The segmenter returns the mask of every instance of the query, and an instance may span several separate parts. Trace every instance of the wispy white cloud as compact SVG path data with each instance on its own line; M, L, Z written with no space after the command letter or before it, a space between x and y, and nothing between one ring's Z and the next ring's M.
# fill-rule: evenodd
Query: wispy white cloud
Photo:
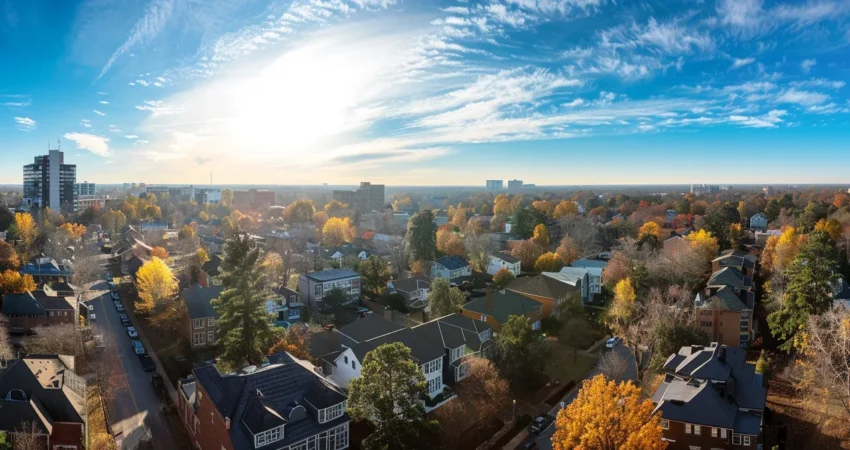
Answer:
M732 69L735 69L749 65L755 62L755 59L751 57L747 57L749 58L736 58L733 60Z
M177 106L165 104L163 101L157 101L147 100L141 105L136 105L135 108L141 111L150 111L152 117L157 117L161 116L174 114L178 112L181 108Z
M747 127L760 128L774 128L783 122L782 116L788 115L786 110L772 110L763 116L750 116L732 115L727 118L733 123Z
M107 114L105 113L97 110L93 110L94 113L100 116L104 116Z
M817 92L801 90L797 90L795 87L784 91L776 98L777 102L782 103L790 103L805 106L814 106L823 103L829 99L829 96L825 94Z
M65 133L64 138L73 142L76 144L76 148L87 150L97 155L106 157L112 155L108 145L109 138L85 133L75 133Z
M130 134L132 135L125 135L124 137L127 139L136 139L140 136Z
M801 68L804 73L808 73L810 72L812 67L814 67L817 63L818 62L814 59L804 59L801 63Z
M143 44L155 37L165 26L172 14L175 4L175 0L154 0L147 8L142 18L137 21L126 40L114 51L95 80L100 80L110 69L115 62L125 53L138 44Z
M14 120L16 124L18 130L28 132L34 131L37 127L36 121L28 117L15 117Z
M843 0L815 0L804 2L775 4L771 7L765 8L765 0L720 0L717 5L717 14L721 24L727 26L742 37L747 38L763 34L782 26L790 26L797 29L824 21L833 20L842 20L850 11L850 3Z
M99 101L98 103L100 104L107 105L110 103L107 101Z
M840 89L845 86L846 83L844 81L836 80L829 80L821 78L813 78L809 80L795 81L790 83L791 86L800 87L818 87L836 89Z
M137 84L143 86L149 86L149 84L147 81L140 79L138 79L134 82Z

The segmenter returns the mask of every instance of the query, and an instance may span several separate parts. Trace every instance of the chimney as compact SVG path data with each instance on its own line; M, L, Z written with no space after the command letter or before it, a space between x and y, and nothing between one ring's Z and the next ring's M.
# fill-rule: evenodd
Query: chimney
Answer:
M492 311L492 293L491 289L488 288L486 291L486 306L488 311Z
M228 431L231 427L231 420L229 417L225 417L225 427Z

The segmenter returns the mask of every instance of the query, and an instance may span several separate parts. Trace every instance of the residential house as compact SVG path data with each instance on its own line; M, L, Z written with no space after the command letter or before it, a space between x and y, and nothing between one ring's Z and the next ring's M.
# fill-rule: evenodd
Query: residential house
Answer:
M720 256L712 260L712 272L716 272L725 267L731 267L735 268L745 276L752 278L753 277L757 266L758 260L756 256L737 250L723 250Z
M86 448L86 380L74 373L74 357L69 355L28 355L20 359L8 360L0 360L0 430L10 434L21 429L22 423L34 424L34 433L42 438L41 448L56 450L81 450Z
M56 281L51 283L47 283L42 286L43 291L48 295L52 296L71 297L76 296L77 287L66 282L62 281Z
M220 266L223 260L221 253L215 253L210 255L210 259L201 266L201 269L198 274L198 283L203 287L209 287L215 285L220 285L220 279L218 278L220 275Z
M357 258L360 262L368 259L369 253L366 249L360 248L351 243L343 243L342 245L333 247L320 247L308 250L308 254L313 254L329 266L337 267L341 267L345 265L346 260Z
M182 290L183 298L187 308L187 314L185 324L188 338L192 348L197 348L215 345L217 338L216 321L220 316L210 303L221 294L223 287L215 285L207 288L197 284Z
M767 230L769 219L764 213L760 212L750 217L750 230L756 230L763 231Z
M458 256L444 256L432 262L430 274L432 279L439 277L446 278L453 283L459 283L465 280L472 275L471 265L463 258Z
M506 291L512 291L532 299L542 304L542 317L546 318L552 315L559 316L561 305L572 297L583 301L587 296L587 288L588 284L586 279L590 276L585 273L583 278L568 274L544 272L539 275L531 277L521 277L514 280L506 287Z
M443 377L444 383L451 386L465 378L469 373L469 366L467 362L474 357L489 357L493 343L491 339L491 328L484 322L455 313L435 319L412 328L416 334L436 345L441 345L445 351L443 363Z
M527 296L511 290L502 290L504 291L488 292L487 296L474 299L464 304L461 311L463 316L484 322L496 333L501 330L501 326L505 324L512 315L525 316L533 330L539 330L541 326L541 319L545 316L543 312L544 304Z
M588 270L588 279L589 281L588 288L589 297L592 302L593 295L602 293L602 279L604 272L608 265L608 262L604 260L582 258L571 263L571 267L578 268L582 268Z
M407 308L416 309L426 307L428 295L430 291L430 280L426 277L419 275L413 275L407 278L389 281L387 285L387 290L391 293L397 293L404 297Z
M670 258L676 255L676 254L684 252L691 248L691 242L683 236L675 235L668 238L663 241L663 250L664 255Z
M301 299L307 303L314 310L319 308L322 302L324 295L336 288L341 289L348 297L351 302L358 301L361 291L361 279L358 273L349 269L332 269L330 270L318 271L300 275L297 288L297 292L301 295Z
M520 275L521 269L520 260L506 253L498 253L490 256L490 260L487 269L487 274L493 275L501 269L504 268L511 272L515 276Z
M651 399L655 405L655 413L660 416L663 438L668 444L668 450L719 449L757 449L762 443L762 429L767 391L763 385L762 374L755 374L755 365L746 362L744 349L729 347L714 342L709 346L686 346L670 356L664 364L665 378Z
M269 313L275 316L274 322L277 327L289 328L292 324L300 322L304 305L300 300L301 296L298 292L284 286L280 286L273 290L273 296L267 303L267 309Z
M267 357L269 363L260 367L250 366L237 372L223 373L214 365L193 369L193 376L179 381L177 409L193 448L204 450L298 450L314 449L341 450L349 447L349 417L346 413L347 396L343 390L319 374L320 370L308 362L297 359L286 353L278 353Z
M78 301L75 297L56 296L50 295L41 290L16 294L15 293L3 295L0 313L7 319L10 329L17 332L27 332L38 326L46 326L62 324L75 324Z
M713 340L730 347L739 347L746 348L753 337L753 313L755 302L755 296L752 290L752 279L742 274L738 269L731 267L725 267L711 275L705 290L697 295L695 303L697 325Z
M21 275L30 275L37 284L47 283L55 281L69 281L73 275L72 267L66 260L59 264L55 259L47 258L38 258L33 262L27 263L20 269Z

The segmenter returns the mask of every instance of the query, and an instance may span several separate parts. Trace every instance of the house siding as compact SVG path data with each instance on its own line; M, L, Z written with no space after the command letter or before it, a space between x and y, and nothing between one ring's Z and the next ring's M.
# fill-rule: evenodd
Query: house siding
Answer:
M52 432L50 436L50 444L52 449L55 445L75 446L80 450L84 449L84 429L85 425L80 423L66 422L54 422Z
M203 450L233 450L233 446L223 418L219 414L214 405L209 401L209 397L201 384L196 382L196 395L200 396L198 400L198 410L196 415L184 397L182 390L178 388L178 401L181 413L181 419L187 430L187 434L194 447ZM194 426L196 418L199 426L196 431Z
M756 436L752 436L750 446L732 444L732 429L727 429L726 439L720 437L720 432L718 429L718 437L712 437L712 427L701 425L701 433L699 436L685 433L685 423L670 420L668 430L662 430L663 437L668 441L668 450L691 450L691 446L698 447L702 450L723 449L756 449L758 440Z
M353 351L346 349L343 353L339 355L335 361L335 367L333 367L333 372L329 378L343 388L348 389L348 386L351 380L360 376L361 374L361 361L358 360ZM352 360L355 364L355 368L351 368ZM346 357L348 362L346 363Z
M753 324L751 311L744 311L748 317L744 319L747 325L747 331L741 331L741 311L701 309L696 316L697 326L708 335L712 342L717 342L730 347L741 347L741 342L742 336L746 336L746 341L752 340L752 332Z

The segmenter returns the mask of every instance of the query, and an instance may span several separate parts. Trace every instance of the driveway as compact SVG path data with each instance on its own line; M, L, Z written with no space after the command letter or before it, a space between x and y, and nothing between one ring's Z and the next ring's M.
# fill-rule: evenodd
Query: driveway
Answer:
M120 360L120 365L126 380L126 386L119 390L114 401L107 405L112 431L120 449L134 449L142 438L150 437L154 448L161 449L177 448L163 413L160 408L160 401L150 381L151 373L144 372L138 357L131 347L131 340L119 319L118 314L104 282L100 282L91 287L95 289L87 294L85 303L93 306L96 320L92 326L94 334L102 335L104 339L115 342Z
M613 350L604 350L597 364L585 379L589 379L603 372L605 365L606 358L610 358L614 355L626 363L623 368L616 377L617 381L623 381L630 380L636 383L637 377L637 364L632 351L620 343ZM552 450L551 439L555 430L554 422L536 440L539 449L544 450ZM581 383L560 401L565 405L569 405L576 397ZM552 417L556 416L561 407L560 405L556 405L549 413Z

